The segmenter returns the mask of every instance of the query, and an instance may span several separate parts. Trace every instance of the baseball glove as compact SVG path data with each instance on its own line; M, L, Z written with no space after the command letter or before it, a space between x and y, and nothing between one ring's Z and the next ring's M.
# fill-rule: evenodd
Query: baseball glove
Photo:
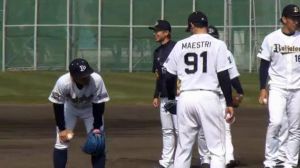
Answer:
M176 109L177 104L176 100L169 100L165 103L164 108L166 111L172 113L170 114L176 115L177 113L177 107Z
M83 147L82 148L83 152L84 152L91 155L98 156L96 155L101 155L105 153L105 137L104 133L94 133L92 130L88 135L85 143Z
M243 97L243 95L233 95L232 98L233 98L233 102L232 103L234 108L240 107L239 106L242 101Z

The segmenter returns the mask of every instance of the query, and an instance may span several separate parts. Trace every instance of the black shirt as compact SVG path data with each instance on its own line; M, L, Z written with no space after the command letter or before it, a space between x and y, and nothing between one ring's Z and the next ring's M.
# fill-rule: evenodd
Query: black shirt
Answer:
M161 45L156 49L155 48L154 55L152 72L157 74L156 85L154 94L154 98L163 97L168 97L167 93L166 82L166 70L164 66L163 68L163 65L176 43L176 42L170 40L170 41L165 44Z

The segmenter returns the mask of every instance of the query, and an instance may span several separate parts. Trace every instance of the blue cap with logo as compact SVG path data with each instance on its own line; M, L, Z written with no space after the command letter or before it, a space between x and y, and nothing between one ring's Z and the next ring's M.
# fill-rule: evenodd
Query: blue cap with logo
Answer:
M169 22L165 20L157 20L154 26L148 28L154 31L167 31L171 32L171 26Z
M94 72L94 71L90 66L86 60L81 58L77 58L73 60L72 60L70 64L69 65L69 71L72 77L81 78L87 77L88 76Z

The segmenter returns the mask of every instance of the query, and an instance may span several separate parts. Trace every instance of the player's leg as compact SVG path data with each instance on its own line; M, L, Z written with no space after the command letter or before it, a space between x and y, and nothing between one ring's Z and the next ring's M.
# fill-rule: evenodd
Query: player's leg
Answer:
M226 120L224 120L225 126L225 159L226 166L227 168L231 168L235 167L239 165L239 163L238 161L234 159L234 149L232 141L231 129L231 125L226 122ZM222 106L222 110L224 113L224 117L225 115L226 104L225 97L223 96L224 95L220 96L220 101Z
M84 111L80 117L83 119L85 126L87 134L88 133L93 129L94 117L93 119L92 109L88 109ZM106 153L99 155L91 155L91 161L93 168L105 168ZM104 125L100 128L99 129L103 131L104 131Z
M189 168L191 164L192 150L193 145L198 132L198 128L199 126L198 121L192 116L195 116L196 109L194 108L195 104L193 100L191 99L195 99L194 97L190 97L187 93L182 93L179 100L178 101L177 106L178 128L179 133L178 138L178 142L176 151L174 164L174 168Z
M68 147L68 142L61 142L59 136L59 131L57 127L56 130L56 142L54 148L53 156L54 168L65 168L67 163ZM65 125L66 129L73 130L75 126L77 119L74 113L67 107L66 106L64 111L65 117Z
M198 150L200 158L201 165L206 164L210 165L210 155L209 151L207 147L206 141L204 135L204 133L202 127L201 127L198 133Z
M224 113L220 104L220 100L218 95L215 93L207 91L202 91L202 96L203 96L201 100L200 105L201 106L203 111L200 111L199 113L207 145L209 152L210 152L211 160L210 164L211 168L224 168L225 166L225 132L224 117Z
M287 115L285 114L283 118L282 124L281 127L279 134L278 141L279 139L279 146L276 154L278 159L276 161L276 165L279 166L283 165L284 161L285 163L286 158L287 144L288 130L288 126Z
M178 122L177 115L172 115L172 117L173 125L176 137L178 137ZM176 145L175 143L175 147L176 149Z
M177 138L178 140L178 124L177 115L173 115L172 113L172 118L174 130L175 133L174 134L176 140ZM173 157L175 158L175 153L177 144L175 139L175 142L174 146L175 144L175 149ZM173 159L173 164L172 162L169 166L169 168L173 168L174 166L174 161Z
M298 162L298 158L300 142L300 110L299 106L300 98L300 91L299 89L297 90L290 90L288 96L289 94L289 97L287 107L287 117L289 125L288 129L289 131L287 143L287 151L286 155L287 157L287 161L285 166L289 168L290 167L296 167Z
M165 111L164 106L167 101L167 98L161 98L160 111L160 115L162 130L162 134L163 146L161 159L159 160L159 164L165 167L169 167L174 161L175 147L176 141L175 136L176 138L175 132L173 119L173 115L170 113Z
M269 95L268 107L269 109L269 122L266 135L265 153L265 157L264 166L267 167L272 167L276 165L276 161L277 157L276 153L278 149L279 145L279 138L278 140L279 133L281 126L283 117L286 112L286 93L284 90L276 88L272 87L274 88L270 88Z

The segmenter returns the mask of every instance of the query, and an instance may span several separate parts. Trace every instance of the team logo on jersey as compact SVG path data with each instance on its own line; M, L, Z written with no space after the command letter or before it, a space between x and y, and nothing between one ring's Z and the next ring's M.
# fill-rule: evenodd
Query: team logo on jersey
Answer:
M86 66L84 65L80 65L79 68L80 66L80 71L83 72L86 70Z
M85 95L81 97L76 97L74 98L73 99L71 95L67 95L67 97L69 97L72 102L73 103L79 105L87 104L90 103L93 97L93 95L87 96Z
M56 101L61 102L64 100L63 96L57 92L52 92L51 97L56 100Z
M274 44L274 48L273 52L277 53L281 53L283 55L287 54L300 52L300 47L285 45L283 46L279 44Z

